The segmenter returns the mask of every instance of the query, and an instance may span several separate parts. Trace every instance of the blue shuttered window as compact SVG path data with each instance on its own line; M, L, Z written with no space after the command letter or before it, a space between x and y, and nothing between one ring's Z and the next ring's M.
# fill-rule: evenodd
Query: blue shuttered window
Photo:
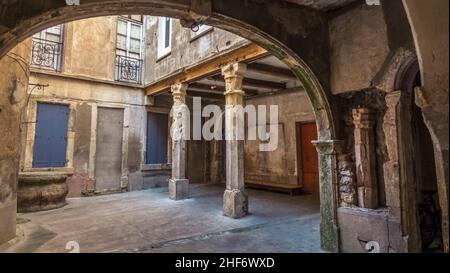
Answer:
M150 113L149 111L147 119L147 134L146 157L146 164L164 164L168 162L167 152L168 130L168 114Z
M66 158L67 140L68 124L69 108L67 105L63 105L43 103L38 103L37 110L36 130L35 135L33 158L33 168L60 167L66 167Z

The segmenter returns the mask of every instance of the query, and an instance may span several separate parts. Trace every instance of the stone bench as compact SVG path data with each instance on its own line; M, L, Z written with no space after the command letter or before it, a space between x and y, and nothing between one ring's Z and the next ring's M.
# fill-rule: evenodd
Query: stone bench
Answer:
M45 173L41 172L31 172L29 173L20 173L19 178L17 196L17 208L18 212L32 212L48 210L60 208L67 204L66 199L68 192L68 186L66 182L68 175L66 174L49 172Z

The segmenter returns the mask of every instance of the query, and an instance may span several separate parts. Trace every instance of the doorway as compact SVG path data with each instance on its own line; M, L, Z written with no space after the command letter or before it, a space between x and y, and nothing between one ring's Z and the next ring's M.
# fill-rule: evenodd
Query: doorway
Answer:
M310 194L316 199L319 200L320 194L318 161L318 153L312 142L318 139L317 126L315 122L296 122L296 128L297 165L299 185L303 185L303 192Z
M98 110L97 129L96 148L95 173L96 183L96 192L102 192L121 191L122 162L122 149L123 133L124 109L106 108L99 107Z
M413 164L417 198L421 244L422 252L439 252L443 251L442 233L441 211L439 203L438 190L433 142L429 131L424 121L422 110L418 107L412 98L410 102L411 118L411 127L413 139ZM416 75L414 87L420 86L420 74Z

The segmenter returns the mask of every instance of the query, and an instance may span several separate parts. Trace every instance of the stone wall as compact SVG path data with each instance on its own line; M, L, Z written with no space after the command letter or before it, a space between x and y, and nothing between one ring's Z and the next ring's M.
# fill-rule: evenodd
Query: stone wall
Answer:
M422 109L427 126L431 133L435 150L436 171L438 182L440 204L442 209L443 222L444 244L446 252L449 252L449 224L448 215L449 193L449 111L448 103L449 101L449 84L448 80L449 62L449 40L448 36L449 30L449 1L434 0L425 2L418 0L404 1L403 1L412 27L415 43L417 49L422 78L422 87L416 90L417 102Z
M23 146L21 170L28 172L33 171L32 165L36 110L37 102L61 103L70 105L68 144L67 152L68 162L67 167L62 170L73 175L68 179L69 187L69 197L92 193L95 189L95 162L96 140L97 112L98 107L120 108L124 110L123 146L122 159L122 187L128 190L128 184L133 184L136 174L140 173L141 165L144 160L146 120L146 110L144 104L144 97L142 89L103 83L95 82L52 75L37 72L33 72L29 81L36 84L49 85L41 90L33 90L27 110L27 131ZM58 167L55 172L61 171Z
M27 66L29 61L30 49L30 41L28 40L16 47L0 60L0 101L0 123L2 127L0 131L0 215L1 222L0 235L0 244L1 244L15 237L16 231L17 188L20 154L20 146L17 140L20 139L22 124L22 113L27 100L26 89L27 91L29 72Z
M157 46L158 42L157 37L158 21L158 17L151 17L146 26L146 33L148 33L148 38L146 44L147 51L145 57L147 61L145 66L146 74L145 84L155 83L160 79L165 77L175 72L179 71L183 68L213 56L219 55L226 50L240 45L247 42L245 39L233 34L217 28L213 28L202 33L194 37L191 29L183 27L178 19L172 19L172 46L170 54L158 60L157 51Z
M337 94L351 91L355 91L367 88L371 86L373 80L382 67L389 52L387 26L381 6L370 6L362 4L350 11L338 15L330 20L330 54L331 76L331 90L333 94Z
M271 152L261 152L259 149L259 141L246 141L244 146L245 152L245 179L251 181L261 181L275 183L298 185L298 178L299 174L297 169L296 122L306 122L315 121L313 110L310 101L305 92L300 89L295 92L282 93L284 92L279 90L280 94L249 99L246 102L247 105L265 105L268 109L270 105L277 105L279 112L279 133L278 146L276 150Z
M65 24L64 47L63 63L62 65L64 73L71 75L83 76L98 79L114 81L114 75L116 48L117 16L109 16L76 21Z

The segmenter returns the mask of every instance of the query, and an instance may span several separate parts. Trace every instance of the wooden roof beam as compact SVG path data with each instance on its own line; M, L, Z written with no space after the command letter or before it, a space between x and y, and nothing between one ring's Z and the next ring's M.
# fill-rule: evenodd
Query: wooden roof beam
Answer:
M234 62L244 62L267 56L268 54L266 50L254 44L250 43L229 52L203 60L200 64L188 67L164 79L162 79L150 85L145 88L147 95L155 95L168 89L177 82L190 82L212 74L220 72L222 66Z
M284 80L295 80L297 79L291 70L273 66L265 64L253 62L253 63L248 64L248 70L251 71L261 74L277 77Z

